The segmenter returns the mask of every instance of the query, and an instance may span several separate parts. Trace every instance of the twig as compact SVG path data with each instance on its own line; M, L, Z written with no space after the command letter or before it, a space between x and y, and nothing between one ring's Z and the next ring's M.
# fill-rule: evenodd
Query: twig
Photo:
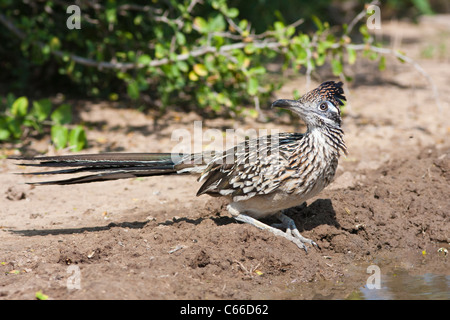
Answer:
M64 58L69 57L72 61L85 66L95 67L101 70L105 69L120 70L124 71L149 67L158 67L169 63L172 61L181 61L189 59L191 57L198 57L210 53L215 53L230 58L229 52L235 49L242 49L251 42L255 48L262 49L271 49L277 51L285 46L275 39L265 38L276 33L274 31L267 31L257 35L251 34L245 37L226 32L226 36L232 39L239 39L242 41L218 47L209 45L195 48L187 53L177 55L174 59L164 58L151 61L147 64L131 63L133 62L122 63L114 61L98 61L58 50L51 50L51 54L60 58ZM432 89L435 100L440 112L443 110L440 102L438 89L430 76L417 62L395 50L377 47L369 43L365 44L349 44L335 43L329 48L336 49L342 46L358 51L367 49L379 53L392 55L410 64L421 74L426 78ZM0 24L2 24L12 33L22 40L26 38L26 34L19 29L4 15L0 12ZM311 74L313 67L310 61L312 54L312 48L317 46L317 36L315 36L307 49L308 59L306 75L307 87L310 85ZM172 25L176 25L179 30L185 24L181 16L176 19L168 19L167 12L159 16L154 16L156 20ZM139 10L147 12L152 15L154 15L154 11L150 7L146 6L122 5L121 10ZM350 32L357 22L364 17L366 11L363 11L355 17L349 25L347 31ZM201 3L201 0L191 0L188 11L192 11L196 4ZM227 19L229 24L238 32L243 32L231 19ZM304 22L302 18L284 28L296 27ZM42 49L46 44L39 41L32 42ZM371 4L378 4L378 1L372 1ZM175 49L171 46L171 52ZM220 34L224 37L224 32Z
M143 68L148 67L156 67L170 63L170 58L164 58L156 60L152 60L149 64L127 63L98 61L73 54L68 53L58 50L52 50L51 53L59 58L68 57L77 63L86 66L95 67L101 70L110 69L126 71L126 70ZM205 46L196 48L188 53L177 55L174 61L183 61L188 59L191 57L196 57L204 55L208 53L216 53L227 56L223 53L237 49L243 49L249 42L242 41L220 47L219 49L213 46ZM21 31L8 19L4 15L0 13L0 22L4 25L13 33L22 40L26 38L26 35ZM254 41L253 44L256 48L262 49L267 48L275 49L283 46L278 42L271 42L265 40L261 41ZM42 48L46 45L38 40L33 43Z
M187 10L188 13L191 13L196 4L203 3L203 1L201 0L191 0L191 2L188 7Z
M265 38L268 36L274 35L277 32L270 30L269 30L260 34L251 36L255 39L258 39ZM295 27L294 28L304 23L304 19L301 18L291 24L288 25L284 28L281 30L285 30L291 27Z
M147 67L155 67L167 64L171 61L169 58L165 58L154 60L147 64L128 63L112 62L98 61L91 59L78 56L74 54L70 54L59 50L52 50L51 53L59 58L68 57L75 62L85 66L96 67L99 69L111 69L124 70L137 69ZM241 49L248 45L248 42L239 42L233 44L225 45L219 48L219 49L213 46L206 46L197 48L188 53L177 55L174 61L183 61L189 59L189 57L196 57L204 55L208 53L217 53L227 56L223 53L237 49ZM25 34L14 26L4 15L0 13L0 22L8 28L12 32L21 39L26 38ZM255 41L253 43L256 48L264 49L265 48L277 48L283 46L279 42ZM36 40L35 44L42 48L46 45L45 44Z
M398 58L412 65L420 74L426 78L428 82L432 89L434 98L438 108L441 113L442 108L437 87L429 74L415 61L411 58L406 56L395 50L384 48L377 47L373 45L367 44L349 44L344 46L346 47L355 50L355 51L368 49L377 53L393 55ZM364 8L349 24L347 30L348 35L357 23L367 15L367 8L372 5L378 5L381 3L377 0L375 0L367 4L366 4ZM341 44L335 44L331 47L336 48L341 47Z
M229 25L240 34L242 35L243 34L243 30L230 18L227 16L226 15L226 19Z
M177 245L173 250L172 248L169 252L168 250L168 253L171 254L175 252L185 248L186 247L182 245Z
M257 269L260 265L260 263L259 263L255 266L248 269L239 261L238 260L234 260L234 262L238 264L238 265L247 277L253 278L254 275L253 274Z

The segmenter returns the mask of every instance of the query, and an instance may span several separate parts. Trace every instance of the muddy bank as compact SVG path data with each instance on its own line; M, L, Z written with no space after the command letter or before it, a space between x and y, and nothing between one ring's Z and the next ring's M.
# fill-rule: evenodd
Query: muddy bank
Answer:
M23 298L32 299L39 289L55 299L109 299L131 298L166 299L205 299L314 298L316 294L328 295L317 287L298 296L294 295L302 283L321 283L324 279L346 284L340 299L364 284L368 276L365 269L371 264L390 266L394 264L414 273L427 272L448 273L448 258L437 249L448 246L448 217L449 211L448 190L450 170L449 149L424 148L417 156L389 161L377 170L370 170L359 174L362 179L350 187L325 191L306 206L290 210L289 214L294 218L301 233L319 243L320 250L312 248L306 254L291 243L250 226L236 223L228 216L223 202L205 198L205 207L186 216L175 215L170 219L165 218L165 210L142 208L133 208L133 219L88 227L81 224L74 228L59 227L55 224L40 228L2 229L1 296L6 299ZM80 289L67 290L67 284L71 275L69 266L76 266L80 276ZM25 201L22 195L15 197L9 188L7 201ZM185 204L178 204L182 211Z

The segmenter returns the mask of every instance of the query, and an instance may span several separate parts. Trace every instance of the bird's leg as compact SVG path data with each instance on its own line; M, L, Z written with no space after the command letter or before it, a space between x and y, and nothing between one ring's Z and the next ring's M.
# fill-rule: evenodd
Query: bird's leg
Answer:
M269 231L278 236L283 237L296 244L298 247L307 251L307 248L304 243L305 242L312 244L316 244L314 242L301 236L297 229L296 230L295 224L292 219L286 216L285 217L291 220L294 227L290 225L286 228L286 232L268 225L262 222L243 213L238 213L240 214L232 216L238 221L250 224L260 229Z
M306 243L310 244L317 247L317 244L313 241L302 236L296 227L295 222L290 218L281 212L276 215L281 222L278 226L287 230L284 232L276 227L268 225L244 213L233 203L227 206L229 213L238 221L250 224L260 229L268 231L278 236L280 236L296 244L298 247L307 251Z
M295 238L300 240L303 243L307 243L313 246L318 247L318 245L313 241L302 236L298 230L293 219L289 217L282 212L278 213L277 217L281 222L281 224L276 225L281 227L286 228L286 233L289 231Z

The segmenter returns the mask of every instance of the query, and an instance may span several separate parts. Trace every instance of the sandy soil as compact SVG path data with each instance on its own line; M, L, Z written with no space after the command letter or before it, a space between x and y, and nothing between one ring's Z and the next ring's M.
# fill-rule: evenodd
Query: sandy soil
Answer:
M427 18L420 26L397 22L383 24L382 33L396 46L418 61L435 82L439 90L442 110L438 109L427 81L410 65L388 58L386 71L379 73L376 66L364 59L351 68L356 80L347 87L348 106L345 111L344 126L350 156L341 160L337 177L333 184L304 206L289 211L303 235L316 241L321 250L312 248L306 253L288 241L250 226L236 223L225 210L226 202L206 196L194 197L199 184L192 177L180 176L160 177L68 186L30 187L23 182L42 180L42 177L17 176L13 172L27 172L30 168L16 167L14 161L0 160L0 299L34 299L38 290L54 299L308 299L322 297L345 298L365 284L369 275L365 269L372 264L380 266L382 273L395 266L413 274L432 273L449 274L448 257L438 250L449 247L450 177L450 29L449 18ZM128 109L116 108L108 103L94 103L78 101L80 119L93 128L89 131L90 153L110 151L147 152L170 151L176 143L170 139L174 129L194 130L193 121L202 119L194 114L169 113L155 126L152 116ZM202 128L237 128L278 129L282 131L304 130L301 126L288 124L287 114L278 119L270 110L265 110L270 121L262 123L249 118L242 120L206 120ZM299 77L288 82L276 96L290 99L294 88L304 91L306 81ZM32 141L31 148L40 151L47 149L48 141ZM3 150L5 156L13 151ZM331 78L325 74L321 80Z

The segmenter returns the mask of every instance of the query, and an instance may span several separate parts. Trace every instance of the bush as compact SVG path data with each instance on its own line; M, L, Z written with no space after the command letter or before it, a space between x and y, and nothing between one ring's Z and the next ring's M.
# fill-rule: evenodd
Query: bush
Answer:
M80 18L76 16L77 11L67 10L67 4L59 1L24 1L0 0L0 22L5 27L0 30L0 40L5 46L0 51L1 81L6 84L3 94L10 92L29 93L33 87L33 95L45 95L56 89L68 94L124 100L125 96L137 106L144 102L163 111L169 106L181 106L214 114L233 116L240 113L246 105L264 103L281 83L268 78L267 62L281 60L283 68L305 73L309 80L314 69L329 62L334 76L345 77L344 63L354 64L357 50L363 50L370 59L379 59L382 67L384 60L377 52L366 27L331 26L314 15L306 19L315 25L314 32L307 33L300 30L304 20L285 22L280 12L275 11L272 21L266 13L263 20L255 22L260 31L256 32L251 21L240 17L239 9L228 5L226 0L144 1L79 1ZM323 8L330 0L319 0L312 8ZM363 39L363 44L355 45L352 39ZM79 24L81 29L67 27ZM10 137L19 137L10 130ZM301 5L307 6L310 2L302 1ZM4 138L6 123L3 119ZM271 1L262 2L274 5Z
M153 2L146 5L130 4L125 1L81 2L81 29L68 29L65 22L72 17L66 11L66 6L60 2L17 2L2 0L0 6L4 12L2 20L8 21L13 34L2 32L2 41L20 49L20 55L15 49L10 53L3 51L3 65L9 73L17 75L11 89L19 88L24 85L23 77L29 74L30 66L46 69L48 81L63 76L66 84L75 87L76 91L95 96L104 95L114 100L120 97L124 87L130 99L138 99L142 93L160 100L162 107L180 102L211 108L216 111L228 110L238 111L241 105L257 96L264 99L277 87L262 80L267 72L265 65L268 61L281 57L285 59L284 68L291 67L299 71L301 66L311 69L323 64L326 58L334 58L333 69L336 74L342 69L337 61L341 62L346 50L340 44L351 41L345 31L331 32L329 25L312 16L318 30L312 36L301 32L297 28L304 20L299 20L290 25L279 19L262 32L255 34L250 20L239 19L239 10L228 6L223 0Z
M67 147L73 151L78 151L82 149L86 146L86 136L82 126L77 126L70 130L65 126L71 122L72 118L72 113L71 106L67 104L62 104L53 110L51 101L48 99L34 100L30 109L28 100L25 96L15 99L13 94L9 93L6 99L0 99L0 141L17 141L25 137L32 130L40 133L44 133L44 127L50 127L52 141L58 150Z

